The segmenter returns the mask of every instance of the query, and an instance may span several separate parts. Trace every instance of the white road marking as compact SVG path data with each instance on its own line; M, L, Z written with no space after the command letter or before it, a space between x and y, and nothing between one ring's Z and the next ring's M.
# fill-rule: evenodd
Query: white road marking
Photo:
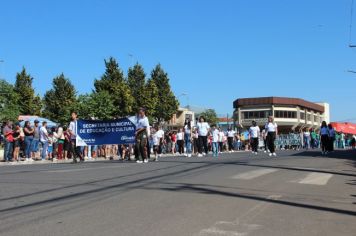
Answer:
M277 169L272 169L264 168L266 169L261 169L250 171L233 176L232 179L237 179L250 180L264 175L272 173L278 171Z
M202 230L198 233L193 236L215 236L219 235L224 236L247 236L253 231L259 230L264 227L261 225L251 223L255 218L263 213L272 203L268 202L260 202L239 217L235 220L230 222L226 221L219 221L214 224L210 227ZM271 195L266 198L276 200L281 198L281 195Z
M318 185L326 185L333 175L334 174L321 173L313 172L311 173L310 173L304 178L298 181L292 181L301 184Z

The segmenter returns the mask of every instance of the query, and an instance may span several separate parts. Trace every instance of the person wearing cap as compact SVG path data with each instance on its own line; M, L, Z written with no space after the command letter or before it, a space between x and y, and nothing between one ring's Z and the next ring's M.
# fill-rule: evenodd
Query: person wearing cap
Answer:
M42 127L40 129L40 139L42 146L41 161L42 161L46 160L47 156L47 154L49 143L49 137L47 129L47 122L45 121L42 122Z
M145 114L145 110L144 108L140 108L138 112L138 114L136 126L136 130L135 134L136 140L135 152L136 154L137 163L147 163L148 161L148 152L147 148L149 133L149 123L148 119Z
M34 159L36 159L36 154L38 151L39 144L40 140L40 132L39 121L37 120L34 121L34 126L33 139L31 145L33 146L31 147L32 157Z

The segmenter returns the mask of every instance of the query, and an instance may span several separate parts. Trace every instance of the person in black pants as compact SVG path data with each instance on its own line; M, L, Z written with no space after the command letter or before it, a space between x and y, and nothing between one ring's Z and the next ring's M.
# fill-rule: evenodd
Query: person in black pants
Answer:
M252 125L249 130L249 134L252 147L252 150L253 154L257 155L258 153L258 147L260 132L260 130L255 121L254 122L253 120Z
M276 135L278 134L277 125L274 121L274 119L271 115L268 119L268 123L266 124L265 128L267 135L266 141L267 143L268 148L270 152L269 156L276 156L275 150L275 146L274 141L275 143Z
M202 157L200 156L204 155L208 154L208 147L207 140L207 136L210 130L210 127L208 123L206 121L205 123L205 118L202 116L201 116L197 125L199 137L199 155L197 156ZM203 151L203 147L204 149L204 154Z

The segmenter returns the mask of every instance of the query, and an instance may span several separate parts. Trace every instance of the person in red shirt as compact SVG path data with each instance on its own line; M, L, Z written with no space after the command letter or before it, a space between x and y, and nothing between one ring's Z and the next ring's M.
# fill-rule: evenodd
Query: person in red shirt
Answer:
M175 131L171 134L172 146L172 154L175 155L176 149L176 132Z
M5 138L5 146L4 155L4 161L8 162L12 161L13 151L13 146L14 140L13 133L13 126L12 122L8 121L6 124L6 125L3 130L3 134Z

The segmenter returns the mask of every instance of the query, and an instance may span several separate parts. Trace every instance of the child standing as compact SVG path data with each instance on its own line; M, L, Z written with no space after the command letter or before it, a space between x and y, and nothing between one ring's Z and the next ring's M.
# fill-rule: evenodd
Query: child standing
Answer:
M212 147L213 157L218 157L219 149L219 140L220 132L216 127L214 124L212 127L213 131L212 132Z

